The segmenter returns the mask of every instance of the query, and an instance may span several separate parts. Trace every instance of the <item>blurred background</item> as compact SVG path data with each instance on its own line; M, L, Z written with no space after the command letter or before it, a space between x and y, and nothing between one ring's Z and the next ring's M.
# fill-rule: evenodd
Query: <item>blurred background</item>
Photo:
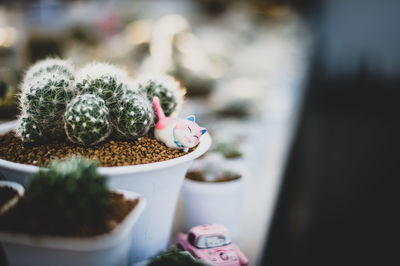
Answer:
M18 112L16 97L23 74L27 67L38 60L51 56L69 58L79 67L91 61L105 61L125 66L133 77L146 72L163 72L176 76L187 88L186 102L181 116L196 113L198 122L209 129L213 137L215 151L222 153L227 160L235 153L245 177L242 205L237 207L238 231L234 239L248 257L251 265L333 265L388 264L398 257L397 226L399 162L398 155L400 80L400 2L396 0L185 0L123 1L0 0L0 120L13 120ZM187 230L182 201L178 204L173 233Z

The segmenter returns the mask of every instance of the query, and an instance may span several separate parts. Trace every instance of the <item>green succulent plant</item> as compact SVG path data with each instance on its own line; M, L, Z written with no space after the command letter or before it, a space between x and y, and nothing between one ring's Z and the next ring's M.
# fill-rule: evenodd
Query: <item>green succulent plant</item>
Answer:
M161 75L157 76L149 76L141 78L137 81L139 91L146 95L148 99L152 102L154 96L158 96L162 108L166 116L176 115L180 111L183 101L183 97L185 93L185 89L172 77L167 75Z
M97 164L77 157L75 157L62 161L54 161L50 164L48 169L41 169L37 174L33 175L26 191L25 202L34 208L37 216L46 219L52 219L54 226L61 225L69 226L72 228L77 224L90 224L104 218L110 206L110 200L106 177L97 173Z
M25 114L20 117L19 120L18 126L16 130L16 134L25 142L35 142L43 140L44 136L45 136L44 131L41 125L41 124L36 121L30 116Z
M241 158L243 155L239 146L239 144L237 141L228 139L228 140L217 141L215 147L214 146L214 151L221 153L225 158L230 159L237 158Z
M72 142L83 145L94 145L106 139L109 135L111 131L111 126L109 120L109 109L107 108L103 99L93 94L84 94L76 97L68 104L67 109L64 115L64 126L67 137Z
M94 94L102 98L110 109L113 109L118 103L121 98L125 93L129 81L127 73L122 69L116 66L111 65L104 63L91 63L82 68L77 74L76 81L76 89L79 94L88 94L86 93Z
M145 96L138 94L128 94L122 97L121 101L111 114L112 120L117 134L125 138L139 138L146 134L153 125L153 111L152 106Z
M146 264L149 266L188 266L192 265L195 266L201 266L208 265L194 258L189 252L180 250L176 248L172 248L168 250L163 252L162 252L156 256L150 259L150 263Z
M67 103L71 100L74 95L73 82L67 75L60 73L41 72L42 73L31 79L24 82L22 86L22 90L20 100L22 112L30 116L34 120L41 124L43 129L52 129L53 132L62 132L62 118L66 108Z

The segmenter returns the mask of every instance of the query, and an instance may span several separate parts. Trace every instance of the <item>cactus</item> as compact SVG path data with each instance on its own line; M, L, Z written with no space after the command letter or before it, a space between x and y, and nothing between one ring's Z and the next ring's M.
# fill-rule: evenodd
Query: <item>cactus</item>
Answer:
M137 81L139 90L146 94L149 100L152 101L153 97L157 95L160 100L161 106L164 111L165 115L170 116L174 116L178 114L181 108L183 101L183 97L185 93L185 89L172 77L167 75L162 75L158 76L150 76L141 78Z
M41 124L36 121L30 116L29 116L25 114L19 118L18 126L16 130L16 134L25 142L36 142L42 140L44 136L44 132L42 127Z
M105 176L100 175L97 171L97 164L77 157L73 157L64 161L54 161L49 165L49 169L42 169L32 177L31 181L28 185L24 201L29 206L36 211L34 216L52 220L51 225L61 227L63 233L69 228L73 228L77 224L82 225L91 224L104 218L110 206L110 192L107 186L107 180Z
M109 122L109 109L107 108L103 99L93 94L84 94L76 97L68 104L67 109L64 115L64 126L68 139L72 142L83 145L93 145L102 141L108 137L111 131L111 126Z
M62 116L65 111L67 103L71 100L74 94L73 85L73 81L65 73L53 73L43 72L31 79L26 79L22 85L21 100L20 100L22 112L28 114L34 120L41 124L44 129L52 129L55 133L59 133L62 129Z
M76 81L76 88L79 94L87 94L85 93L95 94L102 98L110 109L112 109L116 106L120 99L123 95L128 85L129 80L126 71L118 67L104 63L91 63L82 68L77 74Z
M168 266L172 265L177 266L192 266L190 265L199 266L204 266L209 265L208 263L204 263L203 261L198 260L192 256L192 254L187 251L185 251L175 248L171 248L166 251L160 252L158 255L151 258L149 260L148 266Z
M30 67L28 71L26 72L24 80L27 81L32 80L32 79L45 73L54 73L63 74L67 76L70 80L74 80L74 69L73 65L69 62L68 61L56 58L51 58L43 60L42 60Z
M153 111L151 103L147 99L146 97L140 94L126 94L121 100L121 102L118 106L112 113L112 120L117 133L117 134L126 138L138 138L144 135L148 132L150 128L153 124Z

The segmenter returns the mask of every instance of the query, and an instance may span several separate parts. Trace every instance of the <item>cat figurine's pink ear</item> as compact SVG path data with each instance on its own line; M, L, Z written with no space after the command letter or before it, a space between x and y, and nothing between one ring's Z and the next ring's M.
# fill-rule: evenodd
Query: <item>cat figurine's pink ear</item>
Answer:
M178 149L182 149L185 151L195 146L199 143L201 136L206 133L206 129L196 124L196 119L194 115L190 115L185 119L178 119L167 117L165 115L160 104L159 98L155 96L153 99L153 104L157 114L158 120L155 126L154 133L156 139L164 143L168 147Z

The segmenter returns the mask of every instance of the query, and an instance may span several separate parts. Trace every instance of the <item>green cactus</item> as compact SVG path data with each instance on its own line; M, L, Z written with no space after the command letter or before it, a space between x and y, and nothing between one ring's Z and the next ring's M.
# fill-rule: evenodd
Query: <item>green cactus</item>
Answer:
M150 266L168 266L172 265L177 266L192 266L190 265L199 266L204 266L209 265L195 258L187 251L183 251L176 248L171 248L166 251L161 252L156 256L152 257L147 265Z
M87 94L85 93L95 94L102 98L110 109L113 109L118 103L122 96L123 96L128 85L129 80L126 71L118 67L104 63L91 63L82 68L77 74L76 81L76 88L79 94Z
M40 76L45 73L56 73L66 75L70 80L74 80L74 67L69 61L56 58L50 58L48 59L42 60L38 62L29 68L30 69L26 72L24 80L28 81L38 76Z
M84 94L76 97L68 104L67 109L64 115L64 126L68 139L72 142L83 145L94 145L106 139L109 135L111 131L111 126L109 122L109 110L106 106L104 100L93 94Z
M152 102L154 96L159 96L160 102L165 114L168 116L173 116L178 114L181 108L183 101L183 97L185 93L185 89L172 77L167 75L160 75L158 76L150 76L141 78L137 82L138 86L138 90L142 92L147 95L148 99Z
M117 134L125 138L137 138L141 137L146 134L153 125L153 112L152 105L145 96L138 94L127 94L122 98L120 103L111 114L112 120Z
M46 222L56 227L63 227L63 232L69 230L64 227L73 228L78 225L92 224L99 220L103 220L110 206L110 192L107 186L107 180L105 176L101 175L97 172L97 164L77 157L74 157L64 161L54 161L50 164L49 169L41 169L37 174L33 175L26 192L24 202L34 209L36 217L43 217L43 219L51 219L53 223Z
M26 79L22 86L21 98L20 100L22 112L27 114L30 116L36 121L41 124L44 129L51 129L58 135L62 130L62 116L65 111L67 103L74 97L73 82L66 74L60 73L53 73L44 72L31 79Z
M26 115L22 115L19 119L18 126L16 130L16 134L25 142L35 142L43 140L44 136L45 136L44 131L40 123L39 123L32 118L32 117L25 114Z

